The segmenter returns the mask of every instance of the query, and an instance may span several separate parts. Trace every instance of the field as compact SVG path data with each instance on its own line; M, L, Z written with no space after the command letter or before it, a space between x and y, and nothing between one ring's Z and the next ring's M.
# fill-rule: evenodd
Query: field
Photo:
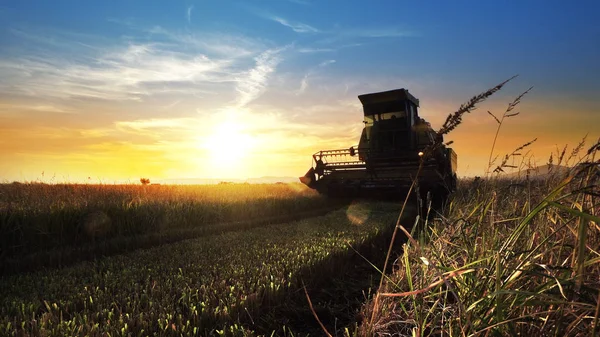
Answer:
M197 187L149 186L54 186L34 184L3 186L3 199L13 201L3 210L2 227L4 233L16 232L25 234L2 237L3 247L15 247L15 238L38 256L48 254L63 245L63 251L81 251L80 243L86 213L101 211L113 220L101 237L86 236L87 243L138 242L147 238L150 231L171 232L190 227L194 229L213 224L214 230L195 232L195 238L116 255L97 252L84 262L66 261L60 269L54 268L3 276L0 283L0 335L135 335L252 335L259 333L293 334L294 327L286 327L275 312L291 309L281 307L281 303L299 303L298 312L308 309L302 287L318 293L323 282L356 266L348 262L348 256L360 254L370 256L374 250L380 250L396 219L399 208L396 204L376 203L357 203L341 206L339 202L328 202L305 188L295 185L224 185ZM240 220L297 214L329 206L328 214L277 224L260 223L250 226ZM172 221L159 225L156 219L164 219L166 213ZM219 221L231 224L225 231ZM13 248L9 253L14 256L19 252Z
M87 186L3 185L3 199L13 201L3 210L2 231L20 229L22 242L53 242L28 248L35 257L50 254L62 243L64 251L81 252L82 222L73 221L73 225L39 230L45 219L64 220L85 218L87 212L101 212L111 218L109 230L96 237L87 235L85 244L111 247L128 241L132 246L126 252L90 250L88 258L63 261L64 268L43 268L27 273L14 271L0 280L0 335L37 336L166 336L205 335L248 336L266 335L285 336L322 335L326 329L339 336L408 335L496 335L589 336L597 333L600 263L599 192L600 172L597 163L589 160L571 170L557 170L543 178L496 178L461 180L458 189L445 210L415 207L411 203L395 227L402 203L356 201L346 204L330 203L298 185L225 185L200 187L164 186ZM393 230L409 238L390 272L383 278L379 272ZM167 244L144 244L153 231L174 239ZM172 222L159 224L155 219L179 212ZM2 236L3 247L14 245L16 237ZM306 214L304 218L292 221L281 216ZM306 213L311 207L325 210L323 215ZM28 193L39 197L35 203L18 202L32 197ZM165 234L171 232L192 235L187 238ZM338 322L337 317L343 309L349 312ZM239 221L262 218L276 219L269 221ZM597 150L597 144L588 151L591 157ZM39 191L46 191L47 197L40 197ZM316 317L323 319L323 330ZM119 220L117 214L129 214Z
M247 228L260 224L281 222L318 214L338 207L344 202L328 200L299 184L272 184L268 185L226 184L200 186L72 185L22 184L0 184L0 274L16 271L31 270L45 266L61 266L74 262L95 257L100 254L107 255L203 235L236 229Z

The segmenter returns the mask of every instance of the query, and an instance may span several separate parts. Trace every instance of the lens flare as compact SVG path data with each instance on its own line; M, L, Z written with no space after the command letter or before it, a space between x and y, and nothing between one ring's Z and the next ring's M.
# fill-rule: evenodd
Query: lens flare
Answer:
M362 225L369 219L370 215L370 211L366 205L362 203L352 203L348 208L346 212L347 217L352 224L357 226Z

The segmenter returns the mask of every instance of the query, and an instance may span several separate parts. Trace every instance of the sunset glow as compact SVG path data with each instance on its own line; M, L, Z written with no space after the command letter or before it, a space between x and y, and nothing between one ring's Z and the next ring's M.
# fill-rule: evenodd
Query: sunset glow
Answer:
M206 162L214 169L222 172L223 170L230 173L234 176L242 176L247 169L245 164L247 160L251 160L252 151L254 148L256 141L252 136L246 133L245 128L248 126L231 119L219 122L215 125L209 131L208 137L204 138L201 145L208 150L209 155Z
M484 173L497 124L487 111L501 115L509 102L530 86L534 87L519 107L520 115L505 122L494 154L501 156L533 138L539 139L530 150L536 164L544 164L551 153L567 144L573 148L586 134L590 142L600 137L599 65L600 47L596 42L600 33L593 14L599 5L589 0L577 6L557 1L519 3L459 4L440 2L425 4L391 1L375 4L361 2L292 0L285 1L235 2L231 1L170 3L155 1L108 5L103 2L13 2L0 7L0 181L107 182L139 181L141 176L157 180L186 178L243 179L267 176L292 177L303 175L311 164L311 155L318 150L357 145L362 125L362 108L356 96L366 93L407 87L421 102L420 114L436 128L467 99L516 74L520 76L469 116L449 137L458 156L460 177Z

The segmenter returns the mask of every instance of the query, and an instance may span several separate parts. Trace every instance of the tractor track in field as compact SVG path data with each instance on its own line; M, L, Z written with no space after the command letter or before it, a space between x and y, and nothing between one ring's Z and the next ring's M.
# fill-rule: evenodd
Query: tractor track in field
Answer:
M0 276L35 271L45 268L49 269L65 267L80 262L92 260L102 257L121 254L140 249L146 249L162 245L200 237L219 234L232 231L246 230L262 226L285 223L323 215L347 206L347 201L312 210L290 214L240 221L208 224L192 228L175 229L136 236L119 237L97 243L84 246L68 247L61 249L50 250L33 253L17 258L10 258L0 261Z
M267 336L275 330L275 336L322 336L326 335L316 318L315 314L332 336L346 336L346 329L351 335L364 319L362 308L376 292L382 274L375 268L382 268L389 245L392 244L392 263L396 256L401 256L403 244L407 241L407 237L402 233L398 233L393 243L390 242L395 225L393 224L385 230L361 245L354 247L344 254L332 255L329 261L323 261L324 264L333 264L338 266L338 272L329 277L321 277L317 275L307 279L306 292L312 303L314 314L303 291L297 291L289 296L287 301L271 308L263 326L256 326L258 332ZM417 216L417 209L411 205L406 210L400 219L410 232ZM294 333L290 335L281 330L282 325L288 328ZM389 274L393 268L389 266L385 274ZM318 271L320 266L311 266Z

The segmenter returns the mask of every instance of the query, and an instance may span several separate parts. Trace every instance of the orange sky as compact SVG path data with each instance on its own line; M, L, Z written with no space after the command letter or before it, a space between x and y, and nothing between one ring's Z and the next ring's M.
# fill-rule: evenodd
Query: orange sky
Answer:
M226 108L206 112L184 105L172 107L180 117L168 117L140 118L122 118L118 108L108 109L96 101L85 106L85 117L78 111L58 111L61 107L28 105L24 102L4 102L0 105L2 138L0 144L3 159L0 165L0 175L5 180L84 181L89 177L94 181L114 182L127 180L136 181L141 177L149 177L155 180L169 178L212 178L219 179L270 176L300 176L311 164L311 154L321 149L348 147L357 143L361 126L362 112L358 99L352 101L348 96L347 100L332 100L332 104L283 105L279 107L265 105L252 108ZM495 153L502 156L535 137L539 140L530 148L534 161L540 165L545 164L550 154L568 144L573 148L587 133L590 145L600 134L594 126L600 124L600 115L586 110L584 102L574 103L562 110L556 102L545 102L535 95L535 88L517 109L522 114L506 120L500 134ZM485 112L490 109L499 117L511 96L507 95L489 100L473 113L466 116L463 124L445 139L454 141L453 147L459 156L459 172L460 176L482 174L486 167L497 123ZM438 101L433 97L418 96L419 92L414 92L422 101L421 115L438 128L446 114L459 106L461 101Z

